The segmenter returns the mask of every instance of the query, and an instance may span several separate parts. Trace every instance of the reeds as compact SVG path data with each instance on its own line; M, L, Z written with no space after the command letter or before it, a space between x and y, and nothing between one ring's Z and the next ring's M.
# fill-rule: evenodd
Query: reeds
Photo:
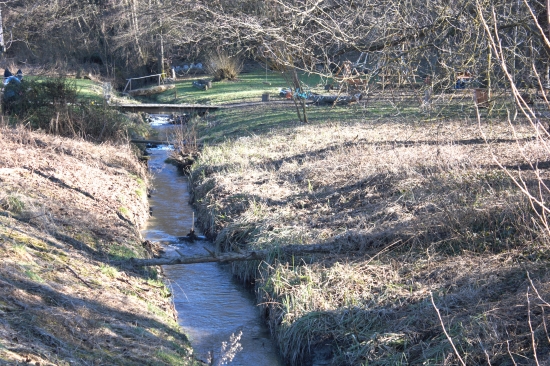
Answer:
M232 56L222 51L214 52L207 56L206 71L212 76L214 81L232 80L236 80L243 68L243 64L238 57Z

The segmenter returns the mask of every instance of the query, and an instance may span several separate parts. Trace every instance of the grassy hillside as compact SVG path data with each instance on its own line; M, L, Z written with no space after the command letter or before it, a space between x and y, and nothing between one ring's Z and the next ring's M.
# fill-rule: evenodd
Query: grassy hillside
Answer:
M258 299L286 360L292 365L307 365L314 361L335 365L458 364L496 364L501 365L550 363L550 344L546 327L550 273L548 269L548 233L537 216L541 208L530 203L511 178L521 178L528 188L538 192L537 185L550 177L545 163L536 171L527 162L548 162L549 154L529 124L484 117L481 121L456 118L416 118L412 115L374 115L371 107L348 109L340 115L328 111L308 125L298 124L287 107L260 107L229 111L210 117L202 126L202 139L218 143L205 147L192 171L195 204L205 231L216 238L218 251L273 249L273 258L267 262L248 262L233 265L234 272L246 281L255 282ZM304 257L282 258L276 249L286 244L333 244L333 252ZM277 123L272 123L278 110L282 115Z
M93 144L29 131L23 128L0 127L0 286L0 364L12 365L32 363L38 365L193 365L190 345L178 326L169 290L162 282L162 276L155 270L138 270L114 265L113 261L133 257L149 257L153 248L142 243L138 230L148 216L146 169L136 158L128 145Z

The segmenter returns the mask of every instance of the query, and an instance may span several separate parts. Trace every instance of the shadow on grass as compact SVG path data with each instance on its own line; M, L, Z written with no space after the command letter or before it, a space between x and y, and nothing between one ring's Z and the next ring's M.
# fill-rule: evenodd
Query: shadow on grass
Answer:
M148 365L163 364L161 356L143 360L143 354L155 354L155 350L177 351L179 357L189 356L182 345L189 343L186 337L176 326L170 327L150 317L143 316L115 307L111 307L97 301L61 292L47 285L34 282L0 270L0 294L9 311L3 315L3 321L11 330L11 337L4 346L9 350L17 353L18 344L32 343L32 351L28 348L24 348L26 353L48 358L50 361L71 359L77 362L100 361L114 365Z
M216 143L224 141L230 138L235 138L258 135L262 135L270 132L303 125L299 120L294 104L262 104L230 109L223 111L218 111L210 116L199 125L199 135L202 142L209 143ZM308 107L308 120L310 124L314 124L326 122L348 120L352 121L363 120L365 115L360 109L352 107L348 108L340 106L333 108L322 106L318 107Z
M204 143L216 143L231 138L256 135L262 135L270 132L303 125L298 118L295 104L285 104L267 103L239 107L215 112L202 121L199 126L199 136ZM477 118L475 109L471 108L466 112L460 110L459 106L447 106L437 113L426 114L416 107L398 108L386 103L375 103L368 106L361 104L357 104L346 106L323 106L307 105L308 124L337 123L347 123L362 122L367 126L372 124L397 123L405 125L421 125L431 123L440 123L445 127L445 121L453 119L466 119L477 125ZM489 118L482 114L481 119L482 123L491 123L498 119L507 118L506 112L499 114L495 112ZM457 143L469 144L482 143L482 140L472 139ZM408 141L395 141L406 145ZM435 141L425 143L438 144Z
M536 341L539 360L550 359L550 345L544 330L549 315L535 309L545 304L544 300L531 296L532 306L530 315L525 294L529 285L524 267L520 265L504 268L495 263L488 263L489 270L456 272L457 268L447 263L441 263L433 270L440 273L449 272L445 278L435 277L430 285L435 305L441 313L443 325L439 319L424 286L422 294L396 290L405 284L387 282L377 284L367 299L355 298L356 305L328 311L311 311L293 320L291 324L280 325L277 334L283 354L290 364L311 365L313 361L330 361L336 364L356 365L365 363L377 365L400 364L404 362L409 365L426 364L459 363L443 330L444 326L461 356L469 364L481 365L490 360L492 364L507 365L520 364L533 364L532 335ZM284 306L275 304L263 304L269 309L268 314L273 322L277 318L284 318ZM536 276L542 280L541 288L546 288L548 279L548 270L541 265L528 264L541 272ZM336 296L346 289L322 288L322 292L331 291ZM428 278L418 279L426 287ZM530 327L541 330L531 334ZM508 343L508 348L499 346Z

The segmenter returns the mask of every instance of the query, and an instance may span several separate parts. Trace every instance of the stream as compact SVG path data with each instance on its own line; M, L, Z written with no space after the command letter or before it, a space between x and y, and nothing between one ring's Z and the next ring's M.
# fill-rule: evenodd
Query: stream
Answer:
M204 263L200 264L163 266L165 276L171 284L175 306L178 313L178 322L190 340L197 358L208 364L215 365L272 366L282 365L268 330L260 316L260 310L256 307L254 296L233 278L228 264ZM170 152L170 148L166 146L147 149L150 156L149 167L153 177L153 191L149 202L152 209L152 215L142 233L146 240L156 241L164 244L165 256L208 254L205 248L214 251L213 244L200 240L194 243L180 242L177 238L187 235L193 224L193 211L189 203L188 179L174 165L164 163ZM170 125L164 125L168 121L156 118L154 124L160 133L170 129Z

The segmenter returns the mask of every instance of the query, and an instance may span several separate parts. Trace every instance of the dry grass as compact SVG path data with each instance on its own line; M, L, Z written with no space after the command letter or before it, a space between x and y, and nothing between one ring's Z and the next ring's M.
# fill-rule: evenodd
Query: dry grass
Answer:
M170 140L173 141L174 149L170 155L170 161L182 169L187 171L194 162L199 153L199 145L197 139L197 122L196 118L190 118L186 121L184 121L174 129Z
M208 60L205 66L207 71L212 77L214 81L232 80L236 80L243 68L243 63L236 57L229 56L227 53L221 52L220 51L209 54L211 55L207 56Z
M246 137L205 149L192 172L195 202L206 232L215 237L219 251L273 247L273 260L268 263L234 264L234 271L246 281L255 281L259 299L277 337L284 357L294 365L327 359L335 365L382 364L457 364L458 360L444 332L430 299L431 292L447 330L465 363L522 364L534 358L528 315L533 323L539 361L549 359L550 346L544 326L546 305L531 292L531 310L527 309L528 270L539 293L550 285L547 263L547 235L534 218L533 208L496 161L516 172L520 165L524 179L536 190L538 182L526 162L542 162L539 175L548 180L547 151L528 125L495 122L482 124L454 121L438 124L382 120L355 124L333 123L292 128L262 136ZM278 258L276 248L282 244L334 243L334 253L303 258Z
M193 365L188 342L176 323L173 306L154 270L138 272L131 268L115 267L110 261L123 258L149 255L142 246L138 229L149 215L146 199L147 180L145 167L139 163L128 145L94 145L85 142L32 132L22 128L10 129L0 128L0 289L0 364L15 364L29 362L42 365L79 365L102 364L117 365L170 364Z

